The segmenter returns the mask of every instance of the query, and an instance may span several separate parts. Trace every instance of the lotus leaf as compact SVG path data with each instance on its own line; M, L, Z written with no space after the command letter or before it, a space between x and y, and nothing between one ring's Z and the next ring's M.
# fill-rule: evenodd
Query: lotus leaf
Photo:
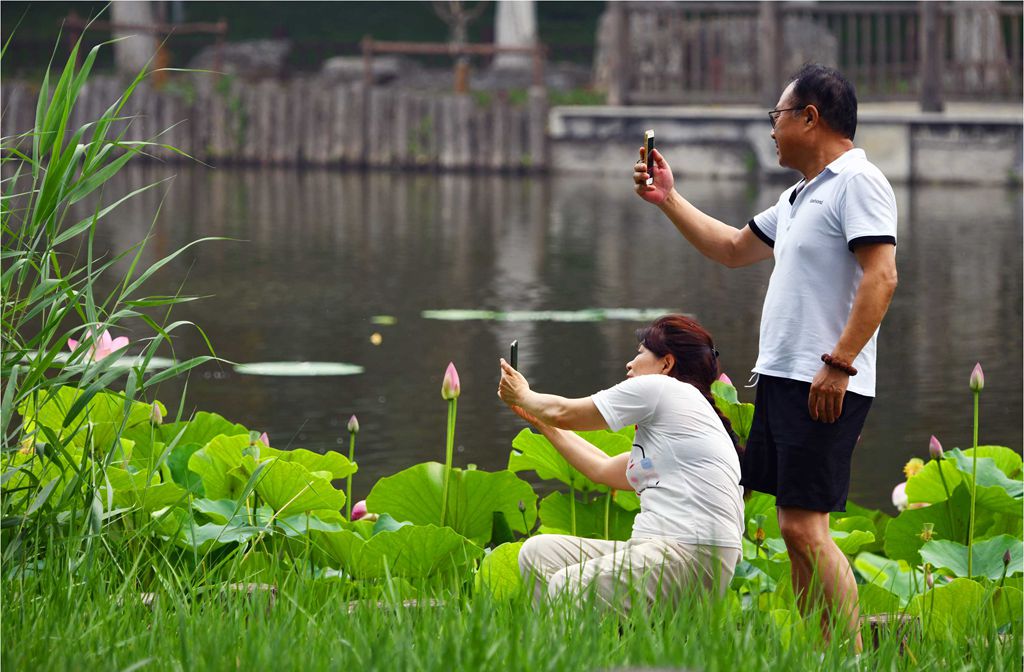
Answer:
M389 576L420 578L463 571L483 555L483 549L448 527L432 525L406 525L395 530L382 532L367 539L348 529L332 532L315 531L312 536L331 560L357 579L377 579Z
M869 545L875 541L874 533L856 529L849 532L837 530L832 530L831 535L833 540L842 552L847 555L851 555L856 553L864 547Z
M571 534L571 519L569 494L554 492L545 497L540 503L541 532L546 533ZM583 502L577 501L575 505L576 523L575 535L586 538L605 539L604 522L605 498L601 497L591 502ZM608 507L609 515L609 539L625 541L630 538L636 513L627 511L613 503Z
M1008 477L1012 479L1020 479L1022 470L1022 462L1024 462L1024 458L1015 451L1007 447L994 445L985 445L977 447L977 451L979 458L988 458L992 459L996 466ZM975 453L975 449L969 449L962 452L965 456L970 457Z
M886 558L872 553L862 552L856 558L853 564L858 573L864 578L867 583L873 584L894 594L899 597L901 606L906 606L911 598L920 593L924 585L924 577L922 573L909 567L906 563Z
M627 511L639 511L640 505L639 495L633 490L615 490L613 494L613 501L623 509Z
M906 493L910 503L936 503L945 501L949 496L946 490L951 494L963 480L963 476L953 461L946 460L931 460L916 474L908 479L906 487ZM945 478L945 487L942 483Z
M188 466L192 455L204 446L196 443L183 444L179 443L172 450L167 458L167 465L173 481L200 496L205 496L205 490L202 479L197 473L190 471ZM161 452L163 444L156 444Z
M513 440L513 449L509 456L508 469L513 472L532 470L543 480L557 480L578 490L607 492L609 487L598 484L585 477L572 467L550 442L542 435L525 428ZM578 435L607 454L612 456L627 452L632 448L631 438L625 434L605 430L577 432Z
M325 531L338 531L344 528L344 518L340 513L326 510L319 510L314 513L301 513L276 519L276 525L289 537L308 535L312 530Z
M781 532L778 524L775 497L766 493L754 492L746 502L744 514L746 522L746 536L750 539L754 539L757 527L756 520L757 516L763 516L762 528L768 538L781 538Z
M407 521L398 522L393 517L386 513L379 515L378 520L374 522L371 536L384 532L394 531L406 525L412 525L412 523Z
M984 576L990 579L1000 579L1004 572L1004 555L1008 550L1012 558L1005 570L1007 576L1024 572L1024 554L1020 540L1008 535L1002 535L974 543L972 549L973 560L972 565L973 576ZM953 541L937 539L925 543L920 550L922 561L930 563L935 567L947 569L958 577L973 578L967 572L968 546Z
M901 602L900 597L879 585L874 583L867 583L858 585L859 608L862 615L885 614L895 614L901 611Z
M345 505L345 494L332 486L330 472L311 472L298 462L289 462L276 458L266 461L267 466L257 482L256 492L281 516L323 509L327 510L338 511Z
M199 475L202 480L206 497L213 499L237 499L242 495L248 476L242 467L244 458L249 457L249 461L254 464L254 460L243 453L249 446L248 434L233 436L219 435L210 441L201 449L192 454L188 461L189 470Z
M866 516L856 515L850 510L844 513L831 513L830 518L830 529L834 531L852 532L856 530L871 533L874 539L870 542L865 543L859 550L876 552L881 551L883 547L879 535L878 526L874 520ZM875 512L880 518L883 514ZM862 509L866 513L873 513Z
M918 595L911 601L907 610L908 614L922 616L926 636L933 638L953 637L961 640L967 633L976 628L979 620L987 620L985 612L988 600L987 591L982 585L970 579L956 579L944 586L938 586L922 594Z
M321 471L330 473L331 479L340 479L345 478L357 471L357 465L349 461L347 457L338 452L330 451L322 454L299 448L287 450L282 450L261 446L259 452L260 459L274 457L282 461L300 464L311 472Z
M1002 626L1009 624L1013 632L1020 632L1021 625L1024 620L1024 593L1019 588L1006 586L995 589L992 599L992 603L997 625Z
M492 537L493 511L503 512L512 529L524 534L532 528L536 520L536 495L530 485L509 471L488 472L453 468L452 473L446 524L475 543L483 545ZM432 461L416 465L391 476L380 479L373 487L366 500L368 509L376 513L389 513L397 520L406 520L418 525L440 523L444 465ZM520 513L519 506L521 501L525 510Z
M273 509L268 506L259 506L255 511L244 502L227 499L218 500L202 499L195 499L192 503L193 510L205 515L212 523L240 525L254 524L264 528L270 523L274 513Z
M184 445L195 445L201 448L218 435L233 436L249 433L243 425L230 422L218 414L198 411L190 420L156 425L149 423L139 424L125 432L125 437L133 440L137 443L135 459L151 459L159 457L165 447L174 443L175 450Z
M158 531L163 536L170 539L177 545L204 555L215 548L229 544L247 541L262 533L268 533L270 529L247 524L230 523L224 524L210 523L198 525L189 513L179 508L173 508L152 513Z
M162 413L166 413L166 409L160 401L153 404L133 401L129 403L127 417L125 417L125 396L107 392L98 392L79 410L86 392L70 386L61 386L51 395L44 395L38 407L31 396L19 406L18 411L25 420L25 431L30 434L37 426L49 428L63 442L70 438L70 444L84 450L86 439L91 436L93 447L102 452L109 450L120 433L124 433L139 425L149 426L153 405L159 406ZM124 451L127 441L122 441L122 454L117 457L128 458L131 452ZM73 436L66 430L66 426L74 429ZM74 411L74 417L68 417Z
M921 537L925 524L933 525L932 538L941 539L957 539L966 534L970 510L970 498L966 487L961 485L952 492L951 506L935 505L918 509L909 509L902 512L888 524L885 536L885 553L890 559L906 561L917 566L921 561L918 551L925 542Z
M729 420L733 430L739 438L741 445L745 445L751 428L754 411L754 405L749 403L742 403L738 401L738 396L735 387L722 381L714 381L712 385L712 393L716 406Z
M518 556L523 542L511 542L499 545L485 556L475 577L475 585L477 589L486 588L494 598L500 601L510 601L520 596L523 590L523 582L518 563Z
M976 478L977 488L977 506L996 512L1024 516L1024 481L1008 478L996 464L992 458L978 457ZM946 451L946 460L953 460L964 477L964 484L969 486L973 458L957 449Z

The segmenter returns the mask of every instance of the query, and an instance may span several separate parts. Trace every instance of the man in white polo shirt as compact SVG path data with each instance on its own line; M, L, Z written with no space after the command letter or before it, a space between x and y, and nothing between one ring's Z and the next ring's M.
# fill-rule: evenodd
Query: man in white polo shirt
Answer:
M857 587L848 561L831 538L828 512L845 510L852 453L875 393L875 360L877 333L897 284L895 257L897 215L893 191L884 176L853 143L857 120L855 88L837 70L819 65L807 65L792 78L769 116L780 165L799 171L804 178L782 193L777 203L737 229L708 216L677 193L668 162L655 150L653 175L647 175L643 154L634 168L635 189L644 200L658 205L688 241L707 257L732 268L774 258L775 262L762 313L758 359L753 371L758 374L755 415L742 464L743 486L775 495L779 523L791 559L793 588L804 610L820 601L828 616L847 623L857 651L862 647L858 630Z

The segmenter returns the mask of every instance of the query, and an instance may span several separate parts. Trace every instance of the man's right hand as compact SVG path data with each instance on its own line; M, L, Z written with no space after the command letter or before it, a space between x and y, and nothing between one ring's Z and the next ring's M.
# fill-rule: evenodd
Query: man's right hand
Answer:
M653 175L647 174L645 151L645 147L640 147L640 159L634 166L634 181L636 185L635 189L639 196L645 200L656 205L661 205L668 197L674 188L674 179L670 167L657 149L653 150ZM648 177L653 177L653 185L646 184Z

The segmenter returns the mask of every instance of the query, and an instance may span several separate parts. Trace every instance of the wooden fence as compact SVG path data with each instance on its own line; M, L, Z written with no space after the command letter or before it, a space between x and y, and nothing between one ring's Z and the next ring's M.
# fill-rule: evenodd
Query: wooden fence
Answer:
M328 83L316 78L247 82L209 75L187 76L171 81L160 92L145 84L137 89L126 109L130 117L127 139L147 139L177 147L197 159L217 165L230 164L357 167L514 172L541 171L546 168L547 98L541 91L533 92L523 104L515 105L497 96L486 102L468 95L417 93L381 87L366 89L362 84ZM5 138L31 130L38 91L25 84L4 82L0 91L4 109L0 131ZM70 121L76 127L100 116L120 95L125 83L114 77L94 77L83 91ZM157 159L174 160L178 155L158 147L151 152Z
M813 60L837 66L856 84L860 100L915 100L938 96L946 100L1019 101L1022 94L1022 30L1024 11L1020 2L763 2L610 2L606 65L610 102L622 104L750 102L775 103L783 78L804 62Z

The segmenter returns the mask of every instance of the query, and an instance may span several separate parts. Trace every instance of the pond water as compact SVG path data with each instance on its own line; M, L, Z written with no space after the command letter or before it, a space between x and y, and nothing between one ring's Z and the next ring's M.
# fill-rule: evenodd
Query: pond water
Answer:
M635 348L637 320L553 321L440 320L424 318L424 311L459 309L502 311L576 311L595 308L668 309L695 315L715 335L724 370L742 387L756 358L759 316L772 263L735 271L718 266L696 253L659 212L634 196L627 167L622 178L565 176L543 178L173 167L151 164L125 173L107 187L110 195L175 174L175 179L126 204L102 223L99 245L124 250L153 230L143 258L149 263L202 236L231 237L193 247L151 280L149 294L182 292L205 298L174 308L173 317L200 325L221 357L232 362L319 361L357 364L364 372L344 377L278 377L237 374L229 364L210 364L193 372L187 384L185 412L208 409L269 435L274 446L347 451L346 421L353 412L359 417L357 499L380 477L423 460L443 460L446 404L440 397L441 378L450 359L461 374L455 461L492 469L505 467L512 439L525 425L496 398L497 361L518 338L520 367L535 389L570 396L584 396L620 381ZM1019 188L898 187L900 286L881 332L877 398L855 455L851 500L884 507L908 457L927 456L928 437L935 433L946 447L969 447L971 436L970 370L979 360L985 369L981 442L1022 447L1022 214ZM680 190L705 211L737 226L774 201L784 185L737 182L687 182ZM175 340L177 359L204 354L199 332L186 330ZM158 396L176 411L183 383L163 385ZM753 401L753 390L740 388L741 400Z

